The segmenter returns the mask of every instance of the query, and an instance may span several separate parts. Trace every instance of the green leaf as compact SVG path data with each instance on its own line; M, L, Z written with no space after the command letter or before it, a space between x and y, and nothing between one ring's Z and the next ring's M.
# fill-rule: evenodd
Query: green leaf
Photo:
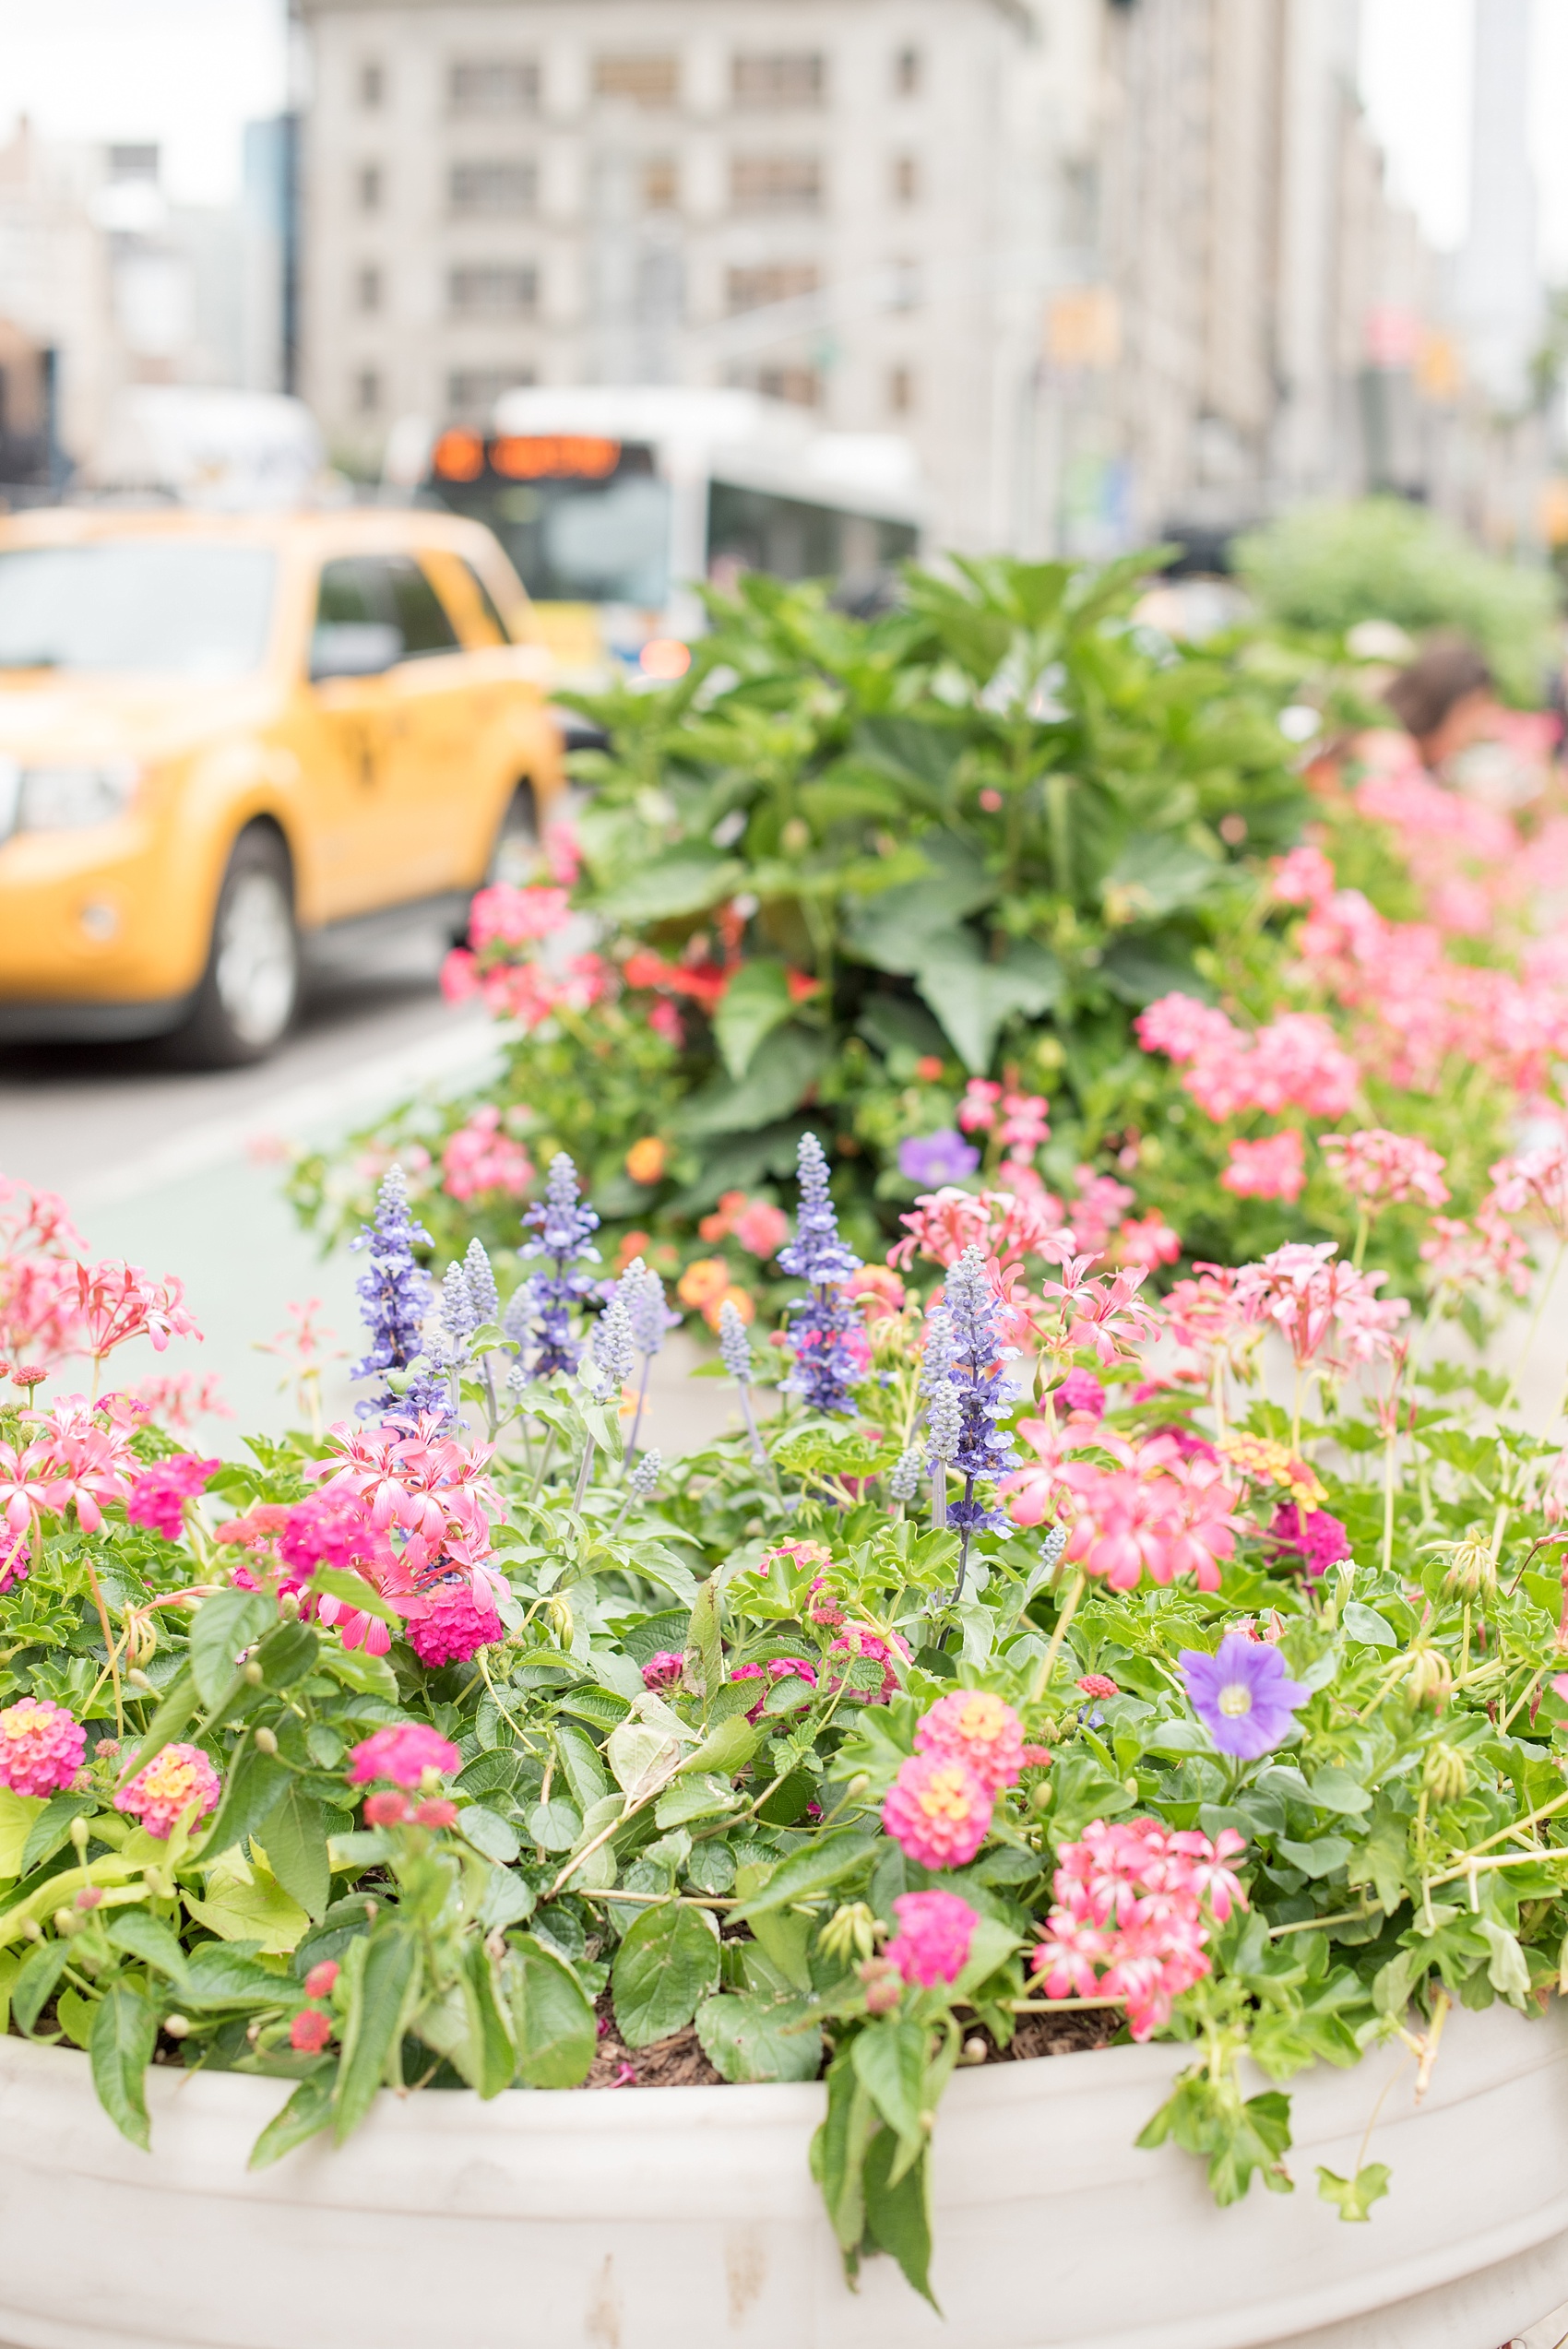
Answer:
M205 2011L264 2002L291 2006L296 1991L291 1978L273 1972L256 1961L256 1942L228 1943L217 1940L202 1942L187 1955L187 1985L182 1995Z
M149 2146L149 2126L145 2099L145 2073L156 2045L157 2023L152 2007L145 1996L119 1982L107 1987L93 2017L89 2050L94 2084L102 2106L125 2137L144 2150Z
M94 1812L99 1808L99 1797L93 1794L63 1793L54 1795L36 1813L19 1857L19 1866L1 1872L27 1876L49 1859L68 1841L73 1820ZM0 1834L4 1833L4 1823L0 1821ZM11 1796L12 1802L23 1799Z
M1384 1649L1392 1649L1400 1646L1399 1636L1384 1617L1374 1609L1359 1601L1351 1600L1347 1605L1342 1618L1344 1628L1350 1636L1364 1644L1369 1644Z
M23 1961L20 1952L7 1951L0 1953L0 2036L5 2036L8 2027L12 1992Z
M493 1866L474 1920L481 1934L501 1930L526 1918L533 1913L537 1898L534 1889L521 1874L504 1867Z
M923 836L918 844L930 863L939 869L929 877L897 886L853 907L847 920L848 951L857 959L897 975L911 975L920 967L930 942L953 931L956 922L996 899L998 884L976 851L956 836L932 833Z
M650 860L600 898L597 910L607 919L633 926L645 925L707 909L742 886L747 870L742 861L693 843L671 848Z
M68 1987L58 1995L55 2008L56 2017L62 2029L79 2049L87 2050L89 2046L96 2002L85 1997L74 1988Z
M576 1806L563 1797L555 1797L549 1803L536 1805L527 1815L526 1832L532 1842L546 1851L569 1852L576 1846L582 1833L582 1817Z
M189 1658L196 1692L205 1707L218 1706L235 1680L239 1653L257 1642L276 1617L272 1602L260 1593L232 1589L219 1592L203 1601L192 1620L189 1640Z
M719 1815L737 1807L740 1798L728 1777L718 1774L703 1773L679 1777L659 1798L655 1808L656 1823L663 1831L696 1819Z
M494 1810L481 1805L469 1805L458 1809L456 1827L474 1847L493 1862L505 1865L516 1862L519 1856L520 1847L517 1833L510 1823Z
M256 1869L248 1885L236 1876L218 1873L209 1879L206 1897L198 1899L187 1892L184 1901L193 1916L224 1940L253 1940L269 1953L286 1954L296 1946L311 1922L304 1909L286 1893L270 1874Z
M517 2077L527 2085L535 2089L570 2088L578 2085L590 2069L597 2047L597 2023L594 2011L571 1966L533 1935L520 1937L513 1943L505 1976L517 2053Z
M844 2048L833 2060L826 2074L827 2115L812 2140L810 2153L811 2171L821 2191L849 2278L853 2280L865 2225L864 2164L876 2122L871 2099L854 2069L849 2048Z
M311 1589L333 1596L350 1607L396 1630L401 1627L403 1619L392 1603L364 1578L351 1572L317 1565L312 1577Z
M1015 1014L1039 1015L1059 1002L1064 981L1061 967L1047 949L1027 941L1015 943L1005 959L991 960L979 940L970 931L950 930L927 942L914 976L921 995L942 1024L971 1074L983 1075L989 1067L998 1035Z
M790 1018L793 1010L785 966L780 961L761 957L742 964L732 978L713 1016L713 1028L731 1078L738 1084L744 1078L761 1041Z
M920 2141L923 2135L920 2118L925 2067L926 2032L913 2022L892 2015L869 2022L851 2042L851 2058L858 2075L882 2118L908 2143Z
M628 1797L647 1791L663 1776L672 1774L681 1751L680 1740L663 1727L640 1721L627 1721L614 1730L606 1743L606 1756L617 1784Z
M742 1713L722 1720L680 1764L679 1775L691 1776L716 1773L728 1776L741 1770L755 1751L765 1734L761 1726L749 1723Z
M420 1969L419 1943L411 1932L395 1926L376 1930L350 1946L345 1964L351 1979L336 2093L335 2141L342 2144L368 2113L399 2046L415 1997Z
M932 2245L928 2153L923 2153L895 2183L891 2180L898 2139L885 2130L873 2138L864 2158L863 2177L866 2233L876 2245L897 2260L908 2283L941 2314L930 2286L929 2271Z
M189 1667L184 1667L172 1679L137 1748L123 1759L118 1783L123 1787L165 1744L178 1738L197 1709L196 1683Z
M125 1907L113 1915L106 1928L107 1937L113 1945L141 1960L172 1981L179 1997L186 1998L192 1987L186 1954L172 1927L143 1907Z
M10 1999L11 2016L23 2035L30 2036L42 2010L53 1995L70 1958L70 1943L63 1939L36 1945L24 1959L12 1982Z
M321 1667L344 1686L360 1694L381 1697L395 1704L399 1701L396 1676L385 1657L371 1655L363 1648L347 1648L335 1642L324 1642L319 1660Z
M617 1952L612 1971L612 1994L620 2033L629 2046L642 2046L667 2036L691 2022L699 2002L718 1987L720 1963L718 1929L707 1910L671 1904L647 1909L633 1924Z
M611 1782L599 1748L587 1732L569 1723L557 1722L553 1734L562 1768L580 1809L607 1794Z
M302 2082L284 2106L256 2138L247 2166L255 2171L265 2168L325 2128L333 2118L334 2068Z
M1317 1807L1343 1815L1356 1817L1372 1808L1372 1797L1362 1785L1346 1771L1336 1766L1329 1766L1319 1771L1311 1784L1311 1798Z
M822 2041L820 2029L814 2021L802 2023L804 2001L767 1999L747 1993L719 1995L705 1999L695 2011L695 2028L705 2054L725 2080L733 2082L814 2081L821 2065Z
M679 1121L685 1134L695 1139L754 1131L784 1118L800 1104L822 1074L830 1052L829 1039L817 1031L792 1023L778 1030L767 1051L755 1062L741 1084L726 1079L692 1096Z
M291 1781L265 1819L263 1832L268 1865L279 1884L304 1909L313 1922L320 1920L331 1900L326 1815L320 1804L302 1791L297 1781Z
M466 1946L463 1967L464 1992L471 2015L470 2041L478 2058L469 2083L484 2100L492 2098L511 2085L517 2069L517 2056L505 2007L501 1997L494 1962L481 1942L473 1940Z
M701 1584L695 1598L683 1645L688 1660L688 1671L694 1663L706 1718L720 1689L726 1685L721 1633L722 1603L717 1576L711 1576Z
M837 1829L817 1837L813 1843L790 1855L775 1868L764 1887L731 1914L734 1921L743 1921L795 1902L814 1899L851 1875L877 1851L882 1840L853 1829Z
M8 1787L0 1787L0 1878L15 1879L22 1876L32 1863L23 1864L35 1823L45 1810L46 1805L42 1797L19 1796Z
M1489 1981L1499 1993L1522 2008L1530 1989L1529 1966L1520 1943L1515 1934L1494 1919L1483 1916L1479 1921L1490 1952L1487 1972Z
M313 1668L319 1656L321 1642L315 1631L304 1621L284 1621L264 1639L256 1654L267 1687L277 1691L294 1684Z
M206 1826L204 1852L211 1857L243 1845L272 1810L291 1776L289 1767L278 1757L266 1755L247 1741L229 1775L217 1810Z
M1342 2223L1364 2223L1370 2220L1371 2205L1386 2195L1391 2172L1385 2165L1374 2163L1362 2165L1349 2181L1321 2165L1316 2171L1320 2198L1337 2206Z
M1313 1880L1327 1876L1347 1864L1355 1846L1345 1837L1329 1834L1304 1843L1282 1837L1277 1838L1277 1849L1289 1863Z

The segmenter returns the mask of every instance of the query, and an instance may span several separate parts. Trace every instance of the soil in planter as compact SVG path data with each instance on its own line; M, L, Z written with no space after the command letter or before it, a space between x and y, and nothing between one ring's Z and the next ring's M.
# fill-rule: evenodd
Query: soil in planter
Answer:
M1074 2013L1067 2011L1019 2015L1013 2039L1005 2050L998 2050L985 2033L977 2033L987 2047L986 2062L1028 2060L1099 2049L1111 2045L1125 2024L1123 2010L1100 2008Z
M600 2035L594 2062L582 2086L588 2090L658 2086L687 2086L722 2084L722 2076L705 2056L693 2025L640 2048L627 2048L618 2036L611 1995L607 1990L597 2001Z

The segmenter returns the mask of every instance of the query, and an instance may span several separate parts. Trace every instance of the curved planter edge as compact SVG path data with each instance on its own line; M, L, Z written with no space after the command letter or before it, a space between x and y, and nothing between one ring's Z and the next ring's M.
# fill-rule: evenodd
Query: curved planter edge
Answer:
M636 2090L620 2094L386 2096L344 2149L316 2141L259 2175L244 2169L251 2141L288 2093L286 2082L158 2069L148 2078L154 2153L126 2144L98 2107L83 2055L0 2040L0 2342L17 2349L412 2349L456 2338L478 2349L1491 2349L1568 2296L1568 2012L1536 2021L1497 2008L1452 2015L1425 2106L1413 2107L1408 2066L1385 2100L1372 2150L1394 2177L1369 2225L1344 2225L1314 2192L1318 2165L1347 2174L1398 2053L1381 2050L1348 2072L1317 2066L1291 2083L1296 2192L1216 2209L1196 2160L1169 2148L1142 2153L1133 2141L1190 2053L1178 2046L1114 2049L958 2074L945 2098L935 2138L935 2287L944 2321L916 2298L886 2260L868 2262L858 2294L848 2291L805 2158L825 2100L820 2085Z

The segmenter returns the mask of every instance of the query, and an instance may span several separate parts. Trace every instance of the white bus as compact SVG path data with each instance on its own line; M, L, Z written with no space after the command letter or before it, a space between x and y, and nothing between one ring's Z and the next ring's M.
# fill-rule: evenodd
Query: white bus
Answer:
M489 526L502 541L538 609L541 629L565 672L576 676L614 664L656 676L680 673L684 646L706 623L697 584L729 585L743 570L763 570L786 579L830 578L849 601L873 595L897 564L920 550L923 505L911 445L894 435L824 433L803 410L743 390L651 387L515 390L498 400L489 432L457 424L437 432L411 422L393 435L388 480Z

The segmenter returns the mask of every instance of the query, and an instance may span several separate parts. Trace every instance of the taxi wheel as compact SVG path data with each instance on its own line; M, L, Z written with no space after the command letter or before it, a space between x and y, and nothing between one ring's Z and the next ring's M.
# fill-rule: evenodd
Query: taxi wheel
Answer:
M283 845L269 832L256 827L242 835L232 854L219 897L208 965L191 1015L177 1040L183 1056L208 1067L239 1065L265 1059L287 1032L298 1005L302 957L293 912L291 869Z

